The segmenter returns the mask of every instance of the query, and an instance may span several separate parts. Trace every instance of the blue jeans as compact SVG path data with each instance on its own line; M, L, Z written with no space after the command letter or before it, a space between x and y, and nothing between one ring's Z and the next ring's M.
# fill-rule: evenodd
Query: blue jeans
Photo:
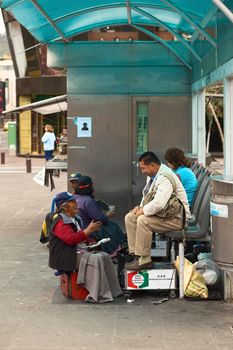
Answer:
M112 254L119 246L119 245L125 241L126 236L117 223L110 221L106 222L108 223L103 224L101 228L97 231L91 234L90 237L95 239L98 241L101 239L105 238L109 238L112 240L102 245L101 250L109 254Z
M53 158L53 150L46 150L48 151L44 151L45 155L45 157L46 161L47 161Z

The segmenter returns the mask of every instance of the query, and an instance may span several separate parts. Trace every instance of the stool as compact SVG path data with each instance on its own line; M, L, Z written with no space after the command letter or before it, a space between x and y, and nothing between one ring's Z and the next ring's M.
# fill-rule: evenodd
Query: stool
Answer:
M76 272L71 272L70 274L64 273L60 276L60 286L63 294L72 299L77 300L85 300L86 297L89 293L81 284L77 284L77 279L78 273Z

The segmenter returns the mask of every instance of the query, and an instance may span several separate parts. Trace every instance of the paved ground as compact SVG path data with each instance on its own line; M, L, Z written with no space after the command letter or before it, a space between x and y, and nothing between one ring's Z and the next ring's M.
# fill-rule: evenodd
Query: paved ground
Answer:
M47 266L48 256L47 248L38 242L42 220L49 209L51 199L53 195L48 188L37 185L32 179L35 174L17 173L17 168L24 167L25 160L7 156L5 165L0 165L0 192L1 196L0 207L1 216L0 229L0 350L53 350L57 349L70 350L76 349L81 350L106 349L110 350L135 349L182 350L187 349L210 350L230 350L233 346L233 306L217 301L200 302L172 300L160 305L155 306L152 302L159 297L155 294L144 296L135 293L133 303L129 303L122 298L113 303L101 305L95 305L83 303L72 303L63 298L57 289L58 280ZM58 192L66 189L66 174L62 173L60 178L55 180L56 188L54 192ZM32 159L32 166L42 167L44 159ZM4 171L7 167L11 167L11 172Z
M1 153L5 153L5 164L1 164L0 167L0 174L3 173L13 174L24 173L26 172L26 159L23 157L15 157L15 151L8 151L7 142L7 132L3 132L0 128L0 151ZM40 158L33 158L32 165L32 173L36 173L40 170L44 163L44 160Z

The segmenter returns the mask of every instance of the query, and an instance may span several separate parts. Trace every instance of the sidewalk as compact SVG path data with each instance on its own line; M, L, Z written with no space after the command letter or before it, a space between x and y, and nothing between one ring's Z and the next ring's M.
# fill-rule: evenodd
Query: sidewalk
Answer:
M0 174L3 173L26 173L26 161L25 157L16 157L15 155L15 151L9 151L7 145L7 132L2 132L4 131L0 130L0 152L5 154L5 164L0 164ZM34 174L38 172L41 169L45 162L44 158L31 158L32 172Z
M60 178L55 178L55 189L52 193L49 188L37 185L32 179L35 174L19 173L8 173L2 172L5 166L0 165L0 191L1 195L0 208L1 212L0 233L0 297L0 350L53 350L57 349L68 350L98 350L115 350L132 349L149 350L153 349L164 350L195 350L228 350L232 349L233 339L233 306L225 304L219 301L204 301L200 302L190 301L170 300L163 304L155 306L152 302L158 298L158 294L137 292L133 297L135 301L131 303L122 298L113 303L98 305L69 301L62 297L58 288L59 280L48 267L48 249L38 242L42 222L45 215L49 210L52 197L54 193L66 190L66 173L61 173ZM14 168L22 166L24 159L12 157L6 163ZM40 166L44 163L44 159L32 159L32 166Z

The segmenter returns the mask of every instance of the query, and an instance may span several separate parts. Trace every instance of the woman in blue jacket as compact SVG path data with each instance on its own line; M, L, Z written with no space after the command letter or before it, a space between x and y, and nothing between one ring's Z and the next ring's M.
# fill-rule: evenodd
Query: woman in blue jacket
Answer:
M170 148L166 151L165 156L165 160L167 161L167 165L174 171L179 178L186 192L188 200L189 206L190 208L192 205L193 200L197 188L198 182L195 175L191 169L190 168L191 163L190 162L185 156L183 151L177 148Z
M94 198L94 192L93 183L91 177L87 176L81 176L78 181L78 185L75 191L75 197L78 204L79 211L78 213L82 220L84 229L88 226L92 220L97 221L101 221L102 225L101 229L92 234L91 237L97 240L108 237L111 239L110 242L103 244L102 250L110 254L116 253L116 251L121 243L123 243L125 239L125 235L117 223L113 222L108 218L112 217L115 213L115 211L109 211L105 214L98 205Z

